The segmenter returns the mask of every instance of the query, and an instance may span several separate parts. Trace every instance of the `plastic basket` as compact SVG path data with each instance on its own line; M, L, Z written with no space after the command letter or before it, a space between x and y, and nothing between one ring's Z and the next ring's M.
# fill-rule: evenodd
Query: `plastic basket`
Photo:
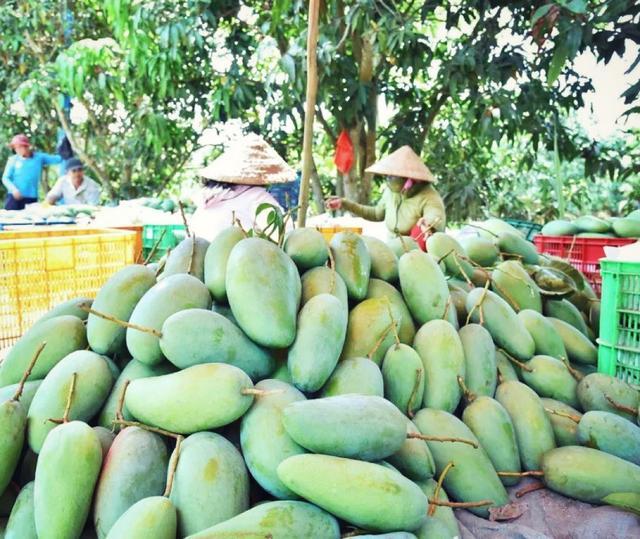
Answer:
M57 304L74 297L93 297L104 283L113 273L126 265L134 262L135 232L109 229L97 229L73 227L48 227L35 230L5 231L0 232L0 319L0 349L11 345L43 314Z
M625 262L601 259L602 285L602 301L601 306L598 371L609 374L634 385L640 387L640 262Z
M348 227L334 226L332 227L317 227L317 229L323 236L326 242L329 243L334 235L341 232L352 232L358 234L362 234L362 227Z
M572 236L554 236L538 235L533 239L538 252L560 257L568 260L573 266L584 274L597 294L601 293L600 259L605 257L604 246L621 246L636 242L636 239L626 238L592 238Z
M528 241L532 241L535 236L541 231L542 225L533 222L521 220L513 219L504 219L504 221L520 231L525 237Z
M184 236L186 229L184 224L167 224L163 225L144 225L142 244L143 242L143 255L145 258L149 255L153 248L157 243L157 247L153 257L153 261L160 259L169 250L176 246Z
M134 261L140 261L142 256L143 250L142 240L143 230L143 225L127 225L125 226L112 226L108 227L117 230L127 230L135 232L134 257Z

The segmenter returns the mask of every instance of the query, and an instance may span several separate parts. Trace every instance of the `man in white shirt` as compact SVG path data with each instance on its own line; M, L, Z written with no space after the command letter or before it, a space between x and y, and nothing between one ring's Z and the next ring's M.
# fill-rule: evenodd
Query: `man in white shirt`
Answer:
M100 198L100 188L99 184L90 178L84 176L84 167L81 161L76 158L71 158L64 163L65 175L60 178L46 196L46 201L50 204L54 204L61 199L63 204L68 205L97 205Z

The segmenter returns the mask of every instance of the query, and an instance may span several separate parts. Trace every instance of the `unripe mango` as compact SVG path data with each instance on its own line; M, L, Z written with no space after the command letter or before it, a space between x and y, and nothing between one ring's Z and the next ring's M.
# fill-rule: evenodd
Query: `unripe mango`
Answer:
M313 297L320 294L327 293L331 294L338 298L346 311L348 312L349 304L346 285L344 281L336 271L327 267L317 267L309 270L303 274L301 279L302 291L302 297L301 304L304 305Z
M416 535L418 539L453 539L461 536L460 531L456 517L452 508L444 506L436 506L433 516L428 516L423 525L415 531ZM428 499L434 499L437 482L431 478L426 480L416 482ZM448 495L443 488L440 488L437 496L437 500L447 502L449 501Z
M640 428L629 421L617 415L601 411L588 411L581 418L577 428L577 439L578 443L616 456L640 466Z
M103 459L105 458L114 440L116 435L110 430L104 427L98 426L94 426L93 429L97 436L101 446L102 451Z
M228 258L234 246L245 237L243 232L238 226L233 226L223 230L212 240L207 249L204 260L204 282L216 302L226 302L227 298L226 293L226 274Z
M508 381L520 381L516 370L512 363L503 350L497 349L496 352L496 362L498 374L498 382L501 383Z
M385 355L382 367L382 372L384 383L385 397L397 406L404 414L411 415L422 407L425 383L424 367L421 359L417 352L409 346L402 344L398 344L390 347Z
M371 268L371 257L364 242L360 236L352 232L340 232L333 236L330 243L330 248L332 252L335 263L335 269L343 279L346 285L349 297L355 300L361 300L366 297Z
M379 279L372 278L369 282L369 286L367 295L367 299L376 298L386 298L390 301L393 310L399 314L401 319L398 329L398 335L401 343L412 345L416 330L414 321L401 293L392 285Z
M561 320L552 317L548 318L552 323L555 329L562 339L569 359L570 361L582 364L591 365L597 365L598 350L588 338L573 326Z
M175 539L177 531L177 517L175 507L167 498L160 496L155 496L142 499L129 508L118 520L111 529L106 539L145 539L153 537L155 539Z
M547 398L540 398L553 428L557 447L574 445L578 445L577 436L577 431L578 423L582 415L578 410L560 401ZM566 415L574 416L575 420L568 417ZM559 412L565 415L560 415L552 412Z
M561 337L550 320L538 312L528 309L519 312L517 316L523 323L533 339L535 344L535 354L550 356L560 360L568 358L564 343Z
M637 410L640 405L640 392L625 382L609 375L602 373L592 373L584 377L578 385L577 390L578 399L584 411L598 410L605 411L616 414L629 420L635 423L638 417L628 411L622 410L614 406L614 403L632 409Z
M371 257L371 277L392 283L398 281L398 258L392 249L385 243L381 240L377 238L369 236L361 236Z
M443 318L449 297L449 291L444 275L435 259L423 251L410 251L399 258L399 278L402 292L406 303L413 317L419 324L423 324L431 320Z
M436 232L428 237L426 242L427 250L431 256L444 262L447 274L459 278L470 278L473 274L474 268L466 259L467 255L464 249L456 239L443 232Z
M578 330L587 337L589 336L588 327L581 313L574 304L565 299L559 300L548 300L545 301L544 308L544 312L545 316L555 318L563 321L569 324Z
M88 312L78 306L82 304L91 307L93 300L92 298L82 297L76 297L58 304L42 316L35 322L36 324L46 320L60 316L67 315L75 316L82 320L86 320L88 317Z
M499 252L496 246L491 240L478 236L465 236L459 239L460 244L472 261L481 266L486 267L493 266L497 261L499 257Z
M526 309L530 309L540 313L542 312L542 301L539 288L519 261L507 260L497 265L492 273L492 289L500 296L517 312Z
M495 392L497 381L496 349L490 334L485 328L477 324L470 324L460 329L459 334L460 340L463 347L465 362L465 375L464 380L467 387L473 394L480 396L484 395L492 397Z
M384 390L383 377L379 368L374 362L369 359L360 357L344 360L339 362L336 368L323 388L321 394L322 397L327 397L340 395L353 394L370 395L382 397Z
M4 539L38 539L35 527L33 496L34 492L34 482L32 481L25 485L21 490L11 511L4 535Z
M42 380L33 380L25 382L20 398L20 401L27 412L38 388L42 382ZM18 383L0 388L0 404L10 399L15 395L17 388L18 390L19 383Z
M414 481L430 479L435 473L435 463L426 442L417 438L407 438L397 452L384 459L401 473ZM407 427L407 434L420 434L418 428L408 419L406 419Z
M577 382L563 362L550 356L537 355L525 364L526 368L523 367L521 371L523 381L530 387L541 397L545 397L559 400L573 407L579 406L577 395Z
M22 403L17 400L10 399L0 403L0 493L4 492L9 484L19 461L24 443L25 433L27 422L27 412Z
M530 242L523 238L521 234L516 234L509 232L505 232L498 235L497 243L498 247L501 252L512 256L522 261L523 264L535 265L539 263L539 256L534 245Z
M181 274L190 274L202 282L204 282L204 260L209 244L207 240L197 237L187 237L180 242L168 255L163 271L159 279L164 279L172 275Z
M284 243L283 248L286 254L289 255L301 272L314 267L323 266L326 262L328 258L328 247L322 234L314 228L308 227L291 230L287 234Z
M409 236L401 236L399 235L390 239L386 242L399 259L403 254L412 250L421 250L415 239Z

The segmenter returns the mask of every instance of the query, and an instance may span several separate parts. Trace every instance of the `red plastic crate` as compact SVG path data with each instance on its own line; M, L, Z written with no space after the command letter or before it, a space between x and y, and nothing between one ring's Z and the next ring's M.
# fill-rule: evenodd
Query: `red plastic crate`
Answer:
M594 238L571 236L554 236L538 235L533 239L538 252L560 257L567 260L577 269L582 272L589 281L595 292L600 296L602 279L600 272L600 259L605 257L604 246L612 246L617 247L637 242L635 238Z

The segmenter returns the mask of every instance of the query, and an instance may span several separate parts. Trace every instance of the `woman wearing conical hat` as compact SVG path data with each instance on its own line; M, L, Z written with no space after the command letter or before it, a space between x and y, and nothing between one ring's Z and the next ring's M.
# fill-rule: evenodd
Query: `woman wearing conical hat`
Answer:
M392 236L403 235L421 236L420 240L436 231L444 231L446 223L445 206L440 196L433 186L437 181L416 153L408 146L403 146L367 169L368 172L388 177L387 184L379 201L375 206L362 205L343 198L333 197L327 201L327 207L332 210L343 209L371 221L384 221Z

